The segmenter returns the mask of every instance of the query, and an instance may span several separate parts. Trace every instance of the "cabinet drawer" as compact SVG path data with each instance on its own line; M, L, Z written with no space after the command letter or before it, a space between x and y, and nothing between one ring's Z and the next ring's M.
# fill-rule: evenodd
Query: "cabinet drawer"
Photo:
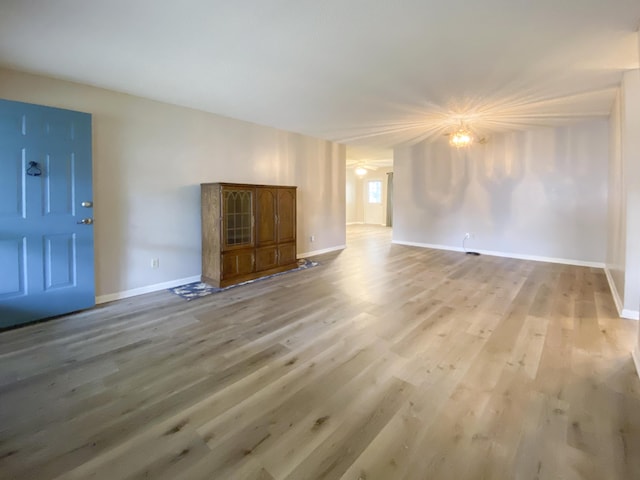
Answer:
M221 264L222 268L221 277L225 279L241 275L245 275L253 272L254 270L255 261L254 250L250 249L251 250L237 250L223 253L221 256Z
M278 265L282 266L292 264L297 262L296 254L296 243L289 243L287 244L282 244L278 245Z
M264 247L256 249L256 271L262 271L277 267L278 265L278 246L272 246L270 247Z

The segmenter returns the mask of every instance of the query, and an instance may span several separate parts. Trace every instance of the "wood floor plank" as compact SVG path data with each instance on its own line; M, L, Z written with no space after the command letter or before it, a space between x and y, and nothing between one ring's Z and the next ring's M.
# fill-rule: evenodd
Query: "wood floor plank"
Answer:
M188 302L166 291L126 299L23 328L0 333L0 479L153 479L310 480L325 478L350 480L529 479L590 479L627 480L640 476L640 383L630 354L637 337L638 322L620 319L602 269L458 253L391 244L387 227L348 226L348 249L317 256L320 266L275 277Z

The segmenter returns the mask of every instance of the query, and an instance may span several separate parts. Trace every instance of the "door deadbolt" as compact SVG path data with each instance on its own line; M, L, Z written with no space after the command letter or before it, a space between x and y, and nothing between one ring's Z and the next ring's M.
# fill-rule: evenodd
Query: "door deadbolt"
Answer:
M85 208L89 208L93 207L93 202L89 201L83 201L81 204L81 206Z

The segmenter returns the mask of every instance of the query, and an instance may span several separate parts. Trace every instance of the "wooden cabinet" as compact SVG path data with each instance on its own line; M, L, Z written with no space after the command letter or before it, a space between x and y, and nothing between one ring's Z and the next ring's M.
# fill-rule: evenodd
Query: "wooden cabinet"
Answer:
M262 276L287 270L297 266L296 249L296 187L216 183L201 184L202 218L202 281L218 287L223 287Z

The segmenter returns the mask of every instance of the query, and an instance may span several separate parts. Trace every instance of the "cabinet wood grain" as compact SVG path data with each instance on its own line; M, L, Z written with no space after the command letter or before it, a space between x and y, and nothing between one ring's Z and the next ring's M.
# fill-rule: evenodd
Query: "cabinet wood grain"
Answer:
M296 187L221 183L201 184L202 217L202 281L218 287L222 287L297 267L296 244Z

